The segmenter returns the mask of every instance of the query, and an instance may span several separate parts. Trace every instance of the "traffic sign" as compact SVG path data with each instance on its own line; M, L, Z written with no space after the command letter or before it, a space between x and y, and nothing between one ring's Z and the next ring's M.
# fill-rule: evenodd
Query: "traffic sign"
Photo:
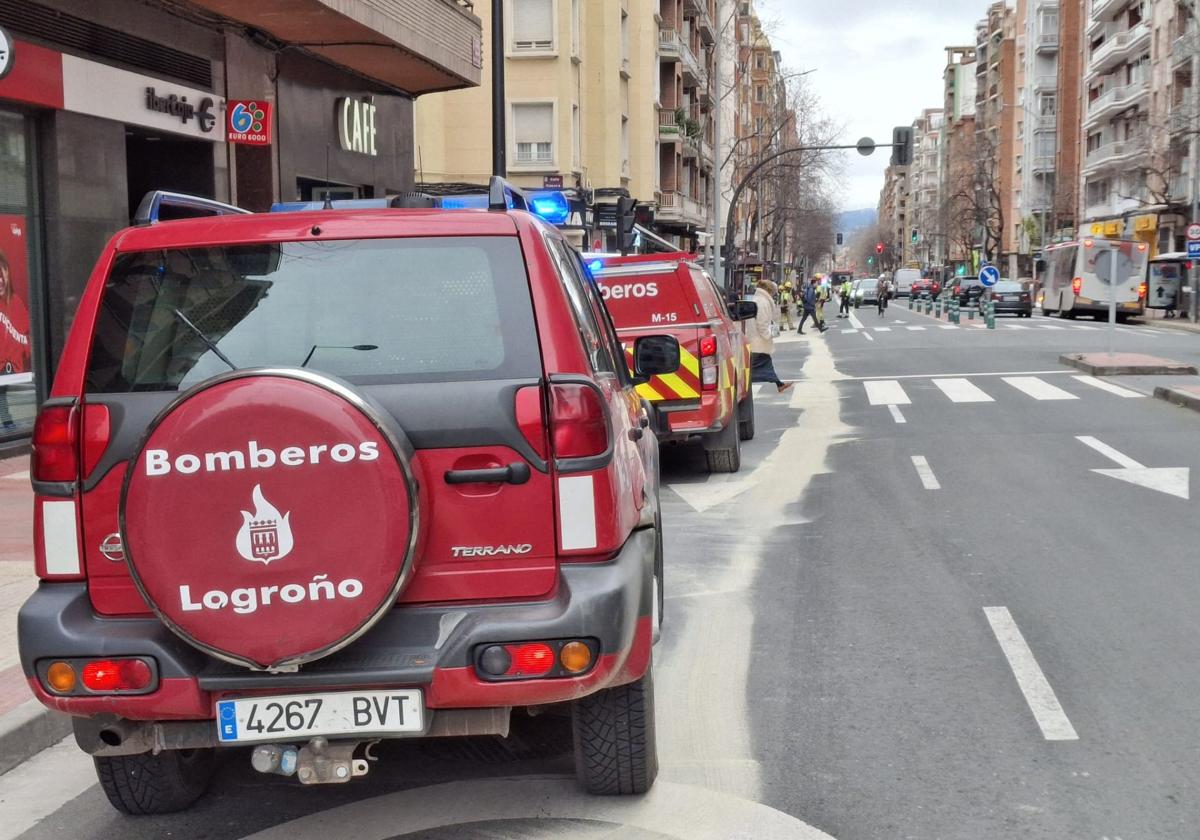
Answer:
M1190 240L1187 244L1187 254L1189 259L1200 259L1200 240Z
M978 277L980 283L986 287L992 286L1000 280L1000 273L999 269L991 265L985 265L980 270Z
M1200 223L1191 223L1186 230L1187 239L1195 241L1196 240L1200 240Z

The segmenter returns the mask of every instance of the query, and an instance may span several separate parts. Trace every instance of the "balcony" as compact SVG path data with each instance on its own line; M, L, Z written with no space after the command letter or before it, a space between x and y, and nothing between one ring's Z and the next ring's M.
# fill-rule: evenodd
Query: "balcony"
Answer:
M1144 152L1146 147L1145 138L1137 137L1127 140L1110 142L1090 152L1086 155L1082 169L1085 174L1107 169Z
M1089 104L1085 125L1094 125L1116 112L1131 107L1148 96L1150 87L1148 79L1143 79L1125 86L1111 88Z
M1093 77L1101 75L1115 65L1126 59L1133 57L1139 52L1149 48L1151 39L1151 28L1148 21L1143 21L1132 28L1108 38L1101 46L1092 53L1089 65L1089 74Z
M1168 194L1171 199L1181 202L1187 200L1190 194L1190 176L1185 173L1174 176L1171 180L1168 189Z
M1030 117L1031 127L1033 131L1039 133L1048 133L1057 131L1057 116L1053 114L1044 114Z
M1175 39L1172 44L1171 59L1171 68L1175 69L1190 63L1192 59L1200 49L1200 39L1195 31L1189 31Z
M1107 16L1118 9L1125 0L1093 0L1088 30L1089 38L1093 29L1098 29L1105 21Z
M664 28L659 30L659 41L658 52L660 59L672 63L681 59L683 43L677 30Z
M1052 154L1040 154L1032 157L1030 161L1031 171L1036 174L1052 173L1055 169L1055 156Z
M685 88L707 88L708 78L706 68L697 58L688 45L680 41L680 58L682 63L683 77L683 84Z
M677 121L675 110L670 108L661 108L658 113L658 132L659 142L668 143L677 143L681 141L683 133Z
M655 217L658 221L698 227L704 227L707 218L704 205L690 197L679 192L663 190L661 194L658 211Z
M1050 53L1057 52L1059 45L1059 33L1056 31L1044 31L1038 34L1035 44L1035 48L1038 53Z
M1041 74L1033 77L1032 82L1033 91L1048 92L1057 90L1058 82L1057 76L1053 74Z
M705 0L685 0L684 7L684 17L692 18L699 37L706 46L712 45L715 40L715 29Z

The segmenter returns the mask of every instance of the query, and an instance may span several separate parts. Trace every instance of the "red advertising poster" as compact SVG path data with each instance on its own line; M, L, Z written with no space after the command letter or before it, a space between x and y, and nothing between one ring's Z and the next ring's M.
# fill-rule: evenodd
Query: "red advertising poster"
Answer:
M29 281L27 261L27 224L24 215L0 215L0 386L31 381L31 341L28 303L29 297Z
M271 103L259 100L228 100L226 111L227 142L251 145L271 145Z

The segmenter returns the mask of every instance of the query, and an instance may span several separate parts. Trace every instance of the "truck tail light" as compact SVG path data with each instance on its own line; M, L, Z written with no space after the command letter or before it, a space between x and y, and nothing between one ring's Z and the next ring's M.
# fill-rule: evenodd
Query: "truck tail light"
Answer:
M595 639L557 639L552 640L494 644L485 645L477 650L475 656L476 673L489 682L545 678L557 678L578 676L590 670L598 657L598 645Z
M608 419L600 392L594 387L577 383L566 383L551 385L551 419L554 456L559 459L569 459L591 457L602 455L610 448Z
M715 336L706 336L700 340L700 369L702 390L708 391L716 390L718 386L719 374L717 354L717 342Z
M1138 285L1138 296L1139 300L1145 300L1147 293L1147 283L1143 282Z
M79 465L79 413L75 405L54 405L42 409L36 418L32 440L31 474L34 481L62 483L74 482L78 479Z
M111 659L90 661L84 667L82 673L82 684L88 691L100 693L113 693L145 690L153 683L153 672L144 660L134 659Z
M1072 281L1071 286L1073 294L1078 295L1081 293L1082 282L1082 278L1076 276Z

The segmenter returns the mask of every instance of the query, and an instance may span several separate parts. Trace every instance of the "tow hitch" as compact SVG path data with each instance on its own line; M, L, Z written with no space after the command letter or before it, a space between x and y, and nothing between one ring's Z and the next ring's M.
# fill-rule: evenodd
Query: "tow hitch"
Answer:
M289 777L295 775L303 785L347 783L351 778L363 776L368 773L370 761L377 760L369 753L377 741L331 743L324 737L315 737L306 746L268 744L255 747L251 757L251 762L254 769L262 773L271 773ZM363 758L354 758L355 751L364 744Z

